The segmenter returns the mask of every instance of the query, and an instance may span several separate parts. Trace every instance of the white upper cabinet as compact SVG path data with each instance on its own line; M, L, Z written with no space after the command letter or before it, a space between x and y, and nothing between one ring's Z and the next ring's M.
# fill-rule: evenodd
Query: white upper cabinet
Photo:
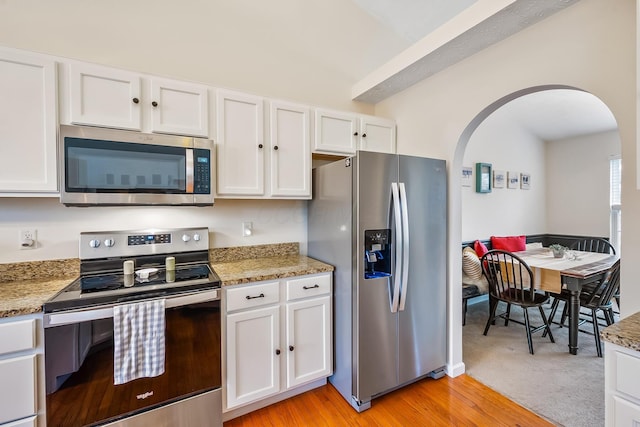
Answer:
M218 90L216 99L217 121L217 135L216 139L217 153L217 195L222 196L228 195L241 196L264 196L264 135L263 98L236 92Z
M310 135L310 111L307 107L283 102L274 101L270 102L270 156L271 196L282 197L311 198L311 164Z
M56 148L57 110L56 63L52 60L39 56L0 50L0 193L57 193L57 152Z
M374 151L388 153L396 153L396 128L395 121L378 117L345 112L316 109L315 114L315 137L314 152L318 153L340 155L353 155L358 150Z
M149 80L150 85L151 127L152 132L195 136L207 138L209 134L208 123L208 91L205 86L164 79L153 78Z
M311 198L311 168L309 107L278 101L270 101L268 111L268 127L265 126L264 98L237 92L219 90L216 97L217 123L217 196L232 198L285 198L306 199Z
M99 126L142 131L142 107L141 76L135 73L84 63L74 63L69 65L69 83L70 123L75 124Z
M319 109L315 109L315 139L314 152L333 154L354 154L357 149L358 133L358 122L355 114Z
M395 122L392 120L371 116L360 116L360 145L359 149L369 151L373 151L387 153L396 153L396 129Z
M145 76L136 73L85 63L71 63L68 68L70 113L68 123L161 133L194 136L207 138L209 134L208 117L208 90L206 86L174 80Z

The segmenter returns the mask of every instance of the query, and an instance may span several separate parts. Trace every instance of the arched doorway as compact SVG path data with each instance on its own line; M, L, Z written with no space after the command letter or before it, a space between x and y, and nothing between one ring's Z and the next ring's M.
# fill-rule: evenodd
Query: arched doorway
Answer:
M527 88L504 97L482 110L466 128L458 143L452 169L452 174L477 161L493 163L501 170L531 173L531 186L539 186L535 190L521 191L520 186L516 189L494 189L492 194L475 194L475 188L453 187L452 192L458 192L460 197L452 202L461 212L460 240L487 239L491 235L558 233L565 234L587 234L604 221L605 225L592 233L608 237L609 205L608 154L604 159L605 170L603 188L595 189L592 184L573 178L581 173L593 174L593 158L603 154L593 149L594 145L583 150L577 143L595 144L610 133L617 139L617 153L620 154L620 139L612 112L595 96L576 88L558 85ZM530 97L535 108L544 108L544 103L535 104L549 94L548 101L559 103L565 102L553 96L567 94L565 109L571 109L571 102L578 103L570 113L582 114L583 129L567 127L566 133L539 135L544 126L536 128L535 120L545 120L553 125L555 118L544 111L537 115L529 106L528 128L517 130L502 128L502 132L496 130L500 124L497 118L517 121L519 116L506 113L511 105L522 106ZM516 147L519 135L528 133L538 141L532 150ZM605 209L583 212L583 205L595 206L602 201L604 195ZM488 385L518 401L512 390L502 389L494 383ZM498 369L498 376L508 376L508 367L503 364ZM591 117L591 113L607 115L601 124ZM525 162L515 159L519 148L528 157ZM485 141L500 137L510 140L491 144ZM535 357L528 361L533 368L540 359ZM593 345L590 339L582 338L584 345ZM473 145L477 142L488 144L479 149ZM581 194L577 201L567 197L574 194ZM589 364L602 363L596 360L588 360ZM559 204L558 200L566 200L566 206ZM562 115L562 107L553 114ZM467 371L472 372L472 365L466 365ZM557 142L565 147L558 148L553 145ZM588 366L583 371L598 370ZM566 115L565 120L572 120L574 116ZM463 350L463 363L468 363ZM475 220L464 220L469 215ZM529 407L528 402L518 402ZM560 122L558 129L566 124ZM599 135L590 138L584 135ZM588 104L594 102L590 109Z

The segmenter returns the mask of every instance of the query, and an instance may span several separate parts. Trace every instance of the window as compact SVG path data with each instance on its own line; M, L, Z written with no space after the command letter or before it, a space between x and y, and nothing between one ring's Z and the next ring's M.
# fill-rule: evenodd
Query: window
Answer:
M611 158L610 163L610 238L612 244L616 250L616 253L620 254L621 234L621 158L617 156Z

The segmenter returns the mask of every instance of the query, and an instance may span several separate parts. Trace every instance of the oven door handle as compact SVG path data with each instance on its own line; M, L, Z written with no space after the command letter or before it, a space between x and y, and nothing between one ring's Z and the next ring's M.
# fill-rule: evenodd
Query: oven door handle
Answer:
M45 328L94 320L109 318L113 317L113 308L117 305L122 305L117 303L115 304L108 304L92 308L45 314L43 320ZM202 291L176 296L169 296L165 298L165 309L201 303L216 300L220 300L220 289L213 289L215 290ZM141 299L134 302L148 301L150 299ZM156 297L151 299L160 299Z

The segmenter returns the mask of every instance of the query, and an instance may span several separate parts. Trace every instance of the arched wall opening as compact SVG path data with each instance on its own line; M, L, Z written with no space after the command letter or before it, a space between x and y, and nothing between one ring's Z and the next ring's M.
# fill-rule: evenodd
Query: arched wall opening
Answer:
M461 241L489 238L490 234L534 234L538 233L581 234L573 230L566 231L565 226L549 224L544 221L533 222L531 229L518 232L519 229L506 229L504 233L497 232L478 235L469 234L469 229L465 231L462 225L465 215L482 215L482 213L463 212L463 191L475 192L475 169L470 189L463 189L460 172L464 166L475 166L471 164L465 164L465 155L469 142L483 122L498 110L515 100L535 93L560 89L588 94L588 92L576 87L564 85L542 85L527 88L513 92L493 102L478 113L464 129L458 140L451 165L450 174L449 192L451 196L449 207L453 212L459 212L460 224L456 224L450 228L451 247L450 251L451 257L459 255L458 247ZM461 278L457 260L449 264L453 267L451 289L449 290L450 300L449 308L455 313L461 312L461 289L456 285L460 283L457 277ZM450 343L450 349L462 348L462 318L455 315L449 317L451 332L449 336L455 341L460 341ZM531 193L517 193L512 190L507 190L505 185L505 190L499 190L500 196L508 195L511 200L526 194L528 197ZM464 362L462 360L457 364L450 366L450 375L456 375L465 371ZM533 175L534 185L545 185L543 177ZM608 236L608 229L600 229L596 234ZM608 222L608 207L605 207L605 212L598 215L606 215L604 221ZM616 128L613 132L617 139L619 148L619 136ZM491 153L487 153L488 157L484 161L491 162ZM593 229L588 224L583 226L584 230ZM608 112L613 116L609 107L604 107ZM582 234L589 234L588 231L583 231ZM546 190L538 188L538 192ZM521 170L519 172L532 172ZM602 184L608 186L608 182ZM484 194L476 197L484 197Z

